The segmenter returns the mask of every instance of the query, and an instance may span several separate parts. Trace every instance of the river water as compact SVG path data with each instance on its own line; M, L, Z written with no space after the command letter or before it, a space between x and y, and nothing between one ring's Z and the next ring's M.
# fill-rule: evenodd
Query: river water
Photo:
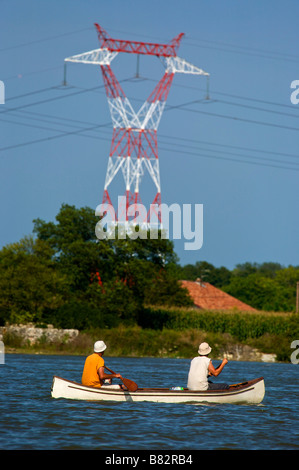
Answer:
M57 356L5 354L5 364L0 364L0 450L60 450L67 449L90 450L159 450L163 451L206 450L288 450L299 449L299 366L291 364L230 361L216 381L235 383L263 376L265 380L266 393L263 403L259 405L236 405L180 404L89 402L50 398L53 374L71 380L80 381L85 358L80 356ZM112 358L105 356L105 362L108 367L137 382L140 387L157 387L186 386L190 360L183 359L137 358ZM215 367L220 361L213 361Z

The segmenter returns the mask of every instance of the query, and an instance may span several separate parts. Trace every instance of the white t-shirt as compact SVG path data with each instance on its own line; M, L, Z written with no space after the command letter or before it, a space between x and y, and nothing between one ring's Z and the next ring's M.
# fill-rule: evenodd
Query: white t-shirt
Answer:
M187 385L188 389L193 390L208 390L208 379L207 381L208 373L208 367L211 359L205 356L199 356L192 359L189 372Z

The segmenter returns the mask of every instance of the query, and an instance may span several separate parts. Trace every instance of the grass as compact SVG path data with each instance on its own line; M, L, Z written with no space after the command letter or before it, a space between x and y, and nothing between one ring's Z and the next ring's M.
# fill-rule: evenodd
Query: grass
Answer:
M237 345L247 345L264 353L271 353L276 354L279 361L289 361L291 353L290 345L292 341L299 338L299 316L290 313L250 312L239 312L234 310L226 312L205 311L183 308L182 309L161 308L147 308L138 325L127 326L121 325L115 328L98 328L87 331L83 331L71 342L49 342L42 340L33 345L23 343L20 338L10 335L5 335L3 339L6 352L87 355L92 351L94 342L99 339L103 339L108 346L107 355L111 356L142 357L174 357L191 358L197 354L198 345L205 340L213 346L212 357L219 358L227 351L233 350Z
M71 343L53 342L38 342L33 345L21 344L19 338L4 338L5 348L6 353L41 354L78 355L88 356L92 351L94 342L99 339L103 339L107 345L107 355L115 357L146 357L191 358L197 355L198 345L205 340L213 347L211 358L219 359L223 354L232 350L237 346L246 344L265 353L276 353L279 361L288 361L290 356L290 343L284 339L271 335L265 335L256 340L252 340L245 343L240 343L228 333L215 333L200 331L193 329L182 332L173 330L165 330L159 331L148 329L143 329L137 326L131 327L120 326L112 329L98 329L88 332L81 332Z

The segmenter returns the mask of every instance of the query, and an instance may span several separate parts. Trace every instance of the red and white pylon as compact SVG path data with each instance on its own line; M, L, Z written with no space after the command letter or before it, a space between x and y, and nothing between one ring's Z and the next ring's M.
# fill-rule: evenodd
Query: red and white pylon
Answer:
M104 188L104 192L102 204L109 209L113 208L113 216L117 222L128 222L130 216L134 218L134 207L141 204L140 191L140 184L145 171L149 174L154 185L153 199L151 204L144 216L144 222L147 227L154 224L161 225L161 213L158 209L161 204L161 191L158 152L157 137L157 131L175 73L182 73L208 76L208 73L177 56L177 51L184 33L177 35L169 44L159 44L113 39L97 24L95 24L101 48L66 58L64 62L71 62L100 65L113 124L113 134ZM158 56L165 68L164 74L148 98L136 113L109 65L119 52ZM110 186L117 175L121 170L125 185L121 193L124 203L122 207L114 205L110 196Z

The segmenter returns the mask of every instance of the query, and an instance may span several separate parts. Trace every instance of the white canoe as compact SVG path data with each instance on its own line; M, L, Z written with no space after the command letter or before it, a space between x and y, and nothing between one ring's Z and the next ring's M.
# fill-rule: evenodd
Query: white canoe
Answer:
M258 404L262 402L265 394L265 387L263 377L238 384L230 385L229 389L225 390L192 391L187 389L179 390L172 390L165 388L139 388L134 392L125 391L118 389L97 388L85 386L79 383L54 376L51 393L53 398L62 398L93 401L143 402L174 403L220 403L243 404Z

